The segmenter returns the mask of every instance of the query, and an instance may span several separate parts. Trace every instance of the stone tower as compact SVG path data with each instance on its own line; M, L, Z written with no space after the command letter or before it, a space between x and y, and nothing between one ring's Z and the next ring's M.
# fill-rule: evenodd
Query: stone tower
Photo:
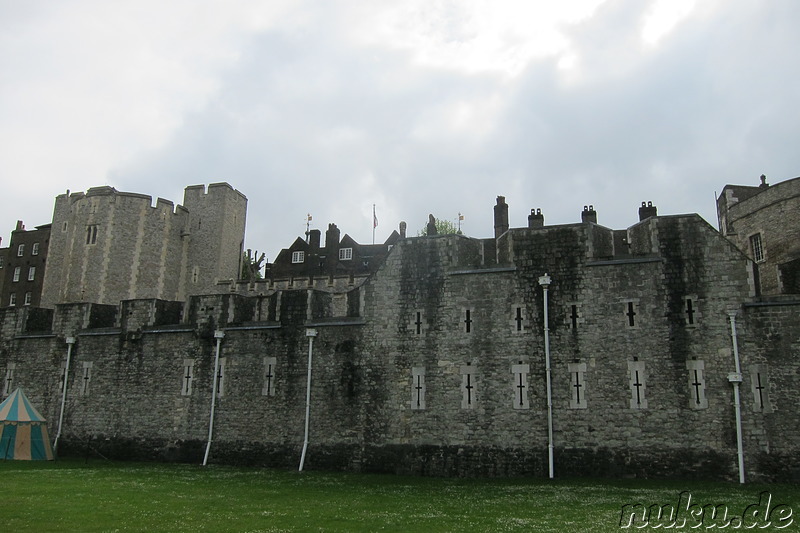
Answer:
M92 188L85 192L58 195L55 202L49 256L42 295L42 306L51 307L57 303L82 302L117 304L120 300L144 298L183 300L189 295L212 291L218 279L237 278L243 240L247 199L226 183L210 184L207 193L203 185L186 187L184 207L158 197L154 206L150 196L119 191L109 186Z

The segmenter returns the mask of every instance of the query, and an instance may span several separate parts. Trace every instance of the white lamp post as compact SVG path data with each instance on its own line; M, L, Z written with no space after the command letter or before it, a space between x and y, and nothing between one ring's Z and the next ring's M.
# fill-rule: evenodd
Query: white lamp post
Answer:
M553 427L552 404L551 379L551 369L549 339L548 293L549 286L552 280L549 275L546 273L537 280L543 289L543 302L544 324L543 329L545 349L546 379L547 408L548 416L548 461L549 477L551 480L554 476L553 441Z

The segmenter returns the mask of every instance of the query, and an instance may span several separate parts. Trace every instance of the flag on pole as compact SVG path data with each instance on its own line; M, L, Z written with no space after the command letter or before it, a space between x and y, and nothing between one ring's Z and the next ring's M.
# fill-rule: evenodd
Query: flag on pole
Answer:
M373 204L373 229L377 227L378 225L378 220L376 216L375 208L375 204Z

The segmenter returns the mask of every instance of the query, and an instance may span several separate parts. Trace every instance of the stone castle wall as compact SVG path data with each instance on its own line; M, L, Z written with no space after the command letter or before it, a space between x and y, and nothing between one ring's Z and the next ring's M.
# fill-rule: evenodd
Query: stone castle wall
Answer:
M297 467L302 446L310 327L314 329L309 450L305 467L443 475L546 475L548 442L542 274L549 273L548 299L555 475L735 478L737 461L732 386L728 377L734 370L730 316L734 311L742 373L742 411L747 479L800 480L798 389L800 337L799 301L754 299L751 261L697 216L651 217L629 229L625 244L612 231L592 223L507 230L495 242L454 235L405 239L395 245L381 268L360 286L344 292L298 288L274 289L256 297L231 294L192 297L185 305L157 300L124 301L120 306L73 304L56 306L49 331L40 331L48 317L33 309L0 310L0 377L22 387L52 423L57 419L67 335L75 338L60 452L95 450L118 457L201 461L207 435L217 330L223 366L211 456L212 461Z

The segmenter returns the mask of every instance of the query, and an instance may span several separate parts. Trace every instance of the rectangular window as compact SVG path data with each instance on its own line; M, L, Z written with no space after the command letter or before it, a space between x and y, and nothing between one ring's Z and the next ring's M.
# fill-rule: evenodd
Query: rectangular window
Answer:
M690 296L684 296L684 318L686 326L696 326L700 318L700 314L697 305L697 298L694 294Z
M750 241L753 258L756 262L764 262L764 252L762 244L761 234L757 233L750 237Z
M31 305L32 299L32 292L28 291L30 292L26 292L24 298L24 305L29 306L27 305Z
M12 307L16 305L16 293L11 293L9 297L9 306L13 306Z
M184 363L183 368L182 377L181 396L191 396L192 392L193 377L194 369L194 359L184 359Z
M525 329L526 313L526 309L524 306L517 304L511 306L511 331L514 333L523 333Z
M4 266L4 259L2 255L0 255L0 268L1 270Z
M353 248L349 247L351 248L341 248L339 251L339 260L352 260L352 256Z
M462 398L461 405L462 409L474 409L476 404L475 375L476 367L469 364L461 366L460 371L462 378L461 386Z
M96 244L98 227L97 225L87 225L86 243L87 245L92 244Z
M19 244L18 247L17 253L17 257L22 257L24 254L24 249L25 245L23 244Z
M28 277L28 281L34 281L35 277L35 273L36 267L32 266L30 267L29 268Z
M579 325L583 324L584 321L582 315L582 303L572 303L568 305L567 311L570 328L573 330L577 330Z
M647 409L647 400L645 394L646 390L645 369L645 363L642 361L628 361L629 379L629 384L631 393L630 406L631 409Z
M216 377L217 381L217 396L219 397L224 396L225 392L225 380L226 368L225 370L226 362L226 358L220 358L218 372Z
M472 315L472 309L464 309L463 311L464 321L463 319L464 329L464 333L472 333L472 326L473 322Z
M16 363L9 363L7 367L5 376L3 384L3 397L8 396L13 390L14 374Z
M264 396L275 396L276 394L275 390L276 372L277 361L276 357L264 357L264 370L262 394Z
M586 363L569 363L568 368L570 379L570 383L571 397L569 405L569 409L586 409L587 405L585 379Z
M638 306L638 300L624 300L623 302L624 306L623 309L625 320L626 325L630 328L637 328L638 324L637 317L639 313Z
M771 404L769 392L768 371L767 365L763 364L755 364L750 366L751 388L754 399L754 411L758 412L769 413L773 411Z
M426 391L425 374L425 367L412 367L411 396L411 410L423 410L426 408L425 395Z
M304 262L304 251L296 251L292 253L292 262L293 264L302 263Z
M32 246L31 253L32 256L37 256L39 253L39 242L35 242Z
M417 335L421 335L423 332L423 315L422 311L415 311L412 317L412 325L411 323L412 331Z
M512 389L513 391L513 399L512 408L519 410L526 410L530 408L528 390L528 375L530 371L530 365L524 364L520 360L520 364L512 365L511 371L513 375Z
M20 278L21 272L21 267L17 266L19 267L15 267L12 280L14 282L18 282Z
M708 408L708 402L705 394L704 361L700 360L687 360L686 367L688 371L688 381L690 396L689 405L691 409L704 409Z
M83 362L83 371L81 379L80 390L80 396L89 396L91 377L92 379L92 370L93 362Z

